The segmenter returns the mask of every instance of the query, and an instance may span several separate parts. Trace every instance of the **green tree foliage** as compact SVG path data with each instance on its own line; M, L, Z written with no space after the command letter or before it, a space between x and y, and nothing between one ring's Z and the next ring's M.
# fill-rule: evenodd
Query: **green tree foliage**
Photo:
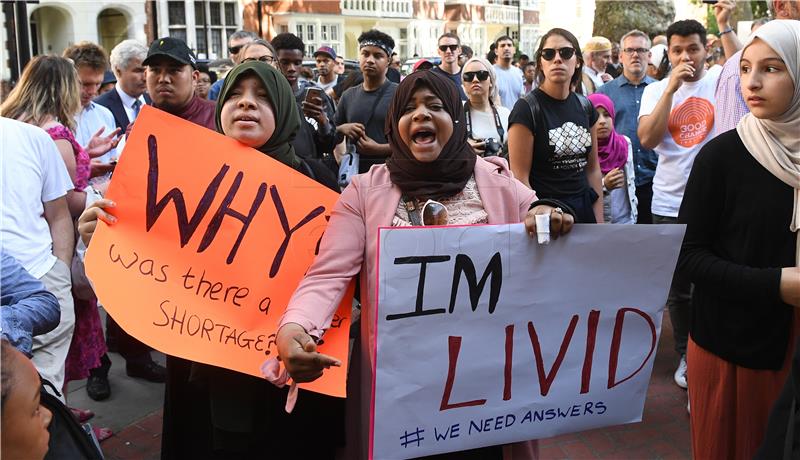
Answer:
M651 37L665 32L669 24L673 21L675 14L673 0L642 0L640 1L597 1L594 18L593 35L603 36L613 41L617 41L627 32L633 29L638 29L648 33Z

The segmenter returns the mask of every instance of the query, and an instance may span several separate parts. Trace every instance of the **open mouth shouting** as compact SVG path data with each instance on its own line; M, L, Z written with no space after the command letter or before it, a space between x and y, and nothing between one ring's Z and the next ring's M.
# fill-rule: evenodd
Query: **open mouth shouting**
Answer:
M436 135L434 127L419 127L412 130L411 137L413 143L420 146L429 146L433 145L436 141Z

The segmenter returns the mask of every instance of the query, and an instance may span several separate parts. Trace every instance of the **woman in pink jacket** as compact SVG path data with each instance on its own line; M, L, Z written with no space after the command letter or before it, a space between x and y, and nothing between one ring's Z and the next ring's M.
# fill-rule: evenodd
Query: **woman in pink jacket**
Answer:
M431 72L417 72L405 78L398 88L390 107L385 130L393 152L384 165L374 166L369 172L355 177L338 201L322 241L319 254L293 296L281 322L277 338L279 355L292 379L298 383L312 381L320 377L326 368L341 365L337 359L316 352L316 343L330 325L332 317L352 278L360 273L361 303L360 339L353 350L348 387L347 459L367 458L370 399L373 363L377 235L380 227L429 224L448 225L525 223L528 233L535 235L534 214L550 214L550 230L554 237L569 232L574 220L568 209L564 212L557 202L547 200L537 201L535 193L514 179L505 161L497 158L483 159L478 157L468 143L464 115L458 92L452 82ZM536 442L524 442L506 446L498 446L453 454L453 458L536 458ZM273 382L286 381L286 374L278 375L274 360L265 370Z

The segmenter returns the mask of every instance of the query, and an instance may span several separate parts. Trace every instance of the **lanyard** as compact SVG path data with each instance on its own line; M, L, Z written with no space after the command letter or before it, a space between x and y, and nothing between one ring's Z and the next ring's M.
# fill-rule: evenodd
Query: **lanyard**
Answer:
M498 142L503 142L504 130L502 126L500 118L498 112L495 107L493 103L490 102L489 104L492 110L494 117L496 128L499 135ZM472 136L471 109L470 103L468 100L465 104L466 127L471 138Z

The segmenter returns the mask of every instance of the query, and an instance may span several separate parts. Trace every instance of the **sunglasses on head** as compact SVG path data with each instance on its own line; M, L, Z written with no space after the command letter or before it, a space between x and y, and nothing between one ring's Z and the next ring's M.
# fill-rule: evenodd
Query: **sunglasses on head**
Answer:
M462 75L463 80L467 82L472 82L476 76L479 81L486 81L490 76L488 71L482 70L483 71L464 72Z
M445 52L449 49L450 51L454 52L458 49L459 45L452 44L454 45L439 45L438 48L440 51Z
M238 54L243 47L245 45L240 45L238 46L228 47L229 54Z
M551 48L544 48L541 52L541 56L544 60L549 61L553 60L555 57L557 51L562 59L567 60L571 58L575 55L575 49L571 47L565 47L557 49Z

